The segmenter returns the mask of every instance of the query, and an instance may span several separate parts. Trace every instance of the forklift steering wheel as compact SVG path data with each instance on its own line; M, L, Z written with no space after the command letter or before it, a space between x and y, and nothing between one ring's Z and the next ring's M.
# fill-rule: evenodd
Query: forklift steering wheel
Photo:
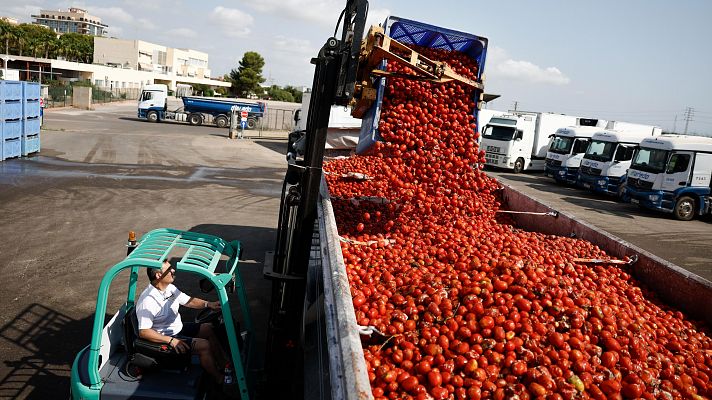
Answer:
M222 310L213 310L209 308L201 310L195 319L195 322L200 324L205 323L214 323L216 322L221 323L222 315Z

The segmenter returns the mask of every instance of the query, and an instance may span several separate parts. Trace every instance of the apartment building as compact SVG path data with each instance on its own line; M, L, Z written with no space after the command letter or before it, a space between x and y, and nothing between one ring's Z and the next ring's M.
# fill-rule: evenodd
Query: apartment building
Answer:
M100 18L89 14L83 9L73 7L66 11L58 10L41 10L38 15L30 15L34 19L33 24L42 25L47 27L60 34L73 32L83 34L97 36L106 36L108 25L102 23Z

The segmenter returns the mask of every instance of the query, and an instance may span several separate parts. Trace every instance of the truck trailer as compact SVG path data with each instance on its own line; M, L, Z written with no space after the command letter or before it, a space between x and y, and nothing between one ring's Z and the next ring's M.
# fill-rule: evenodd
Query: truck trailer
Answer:
M665 135L659 137L647 138L642 141L630 167L624 191L624 197L631 202L645 208L671 213L677 219L687 221L699 216L712 214L712 138L680 135Z
M486 153L486 166L508 169L515 173L519 173L526 170L545 171L545 160L549 144L550 138L559 128L578 124L579 117L553 113L511 111L506 114L493 116L484 128L481 141L481 147Z
M160 122L169 120L187 122L192 125L200 125L211 123L220 128L229 128L231 113L246 111L248 114L246 124L247 129L255 129L260 119L265 115L266 105L261 102L247 102L234 99L187 96L181 97L184 106L173 111L168 111L167 106L168 91L166 85L162 84L145 85L138 101L138 118L145 119L151 122Z

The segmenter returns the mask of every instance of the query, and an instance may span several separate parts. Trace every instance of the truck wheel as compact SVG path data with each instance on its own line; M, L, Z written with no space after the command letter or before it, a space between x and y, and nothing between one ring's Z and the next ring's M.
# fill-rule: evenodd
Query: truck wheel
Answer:
M157 112L155 111L149 111L146 117L149 122L153 122L154 123L159 121L159 117Z
M677 200L673 213L676 219L684 221L688 221L692 220L695 216L695 201L689 197L685 196Z
M218 128L224 128L228 127L229 122L227 117L223 115L221 115L215 118L215 123Z
M201 125L203 121L202 122L202 117L200 114L194 113L193 114L189 114L188 119L189 124L192 125Z
M252 118L248 118L247 123L247 129L255 129L257 125L257 120Z
M515 173L521 173L524 169L524 160L523 158L519 158L515 161L513 171Z

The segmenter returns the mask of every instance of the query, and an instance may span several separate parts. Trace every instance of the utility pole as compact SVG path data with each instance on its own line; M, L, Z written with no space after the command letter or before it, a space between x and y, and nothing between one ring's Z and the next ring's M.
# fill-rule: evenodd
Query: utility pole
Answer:
M684 134L687 134L689 122L693 120L694 112L694 108L690 107L687 107L684 114L685 122L685 127Z
M674 120L673 128L672 132L675 133L676 133L676 129L677 117L679 116L675 115Z
M514 111L517 111L518 107L518 101L514 101Z

